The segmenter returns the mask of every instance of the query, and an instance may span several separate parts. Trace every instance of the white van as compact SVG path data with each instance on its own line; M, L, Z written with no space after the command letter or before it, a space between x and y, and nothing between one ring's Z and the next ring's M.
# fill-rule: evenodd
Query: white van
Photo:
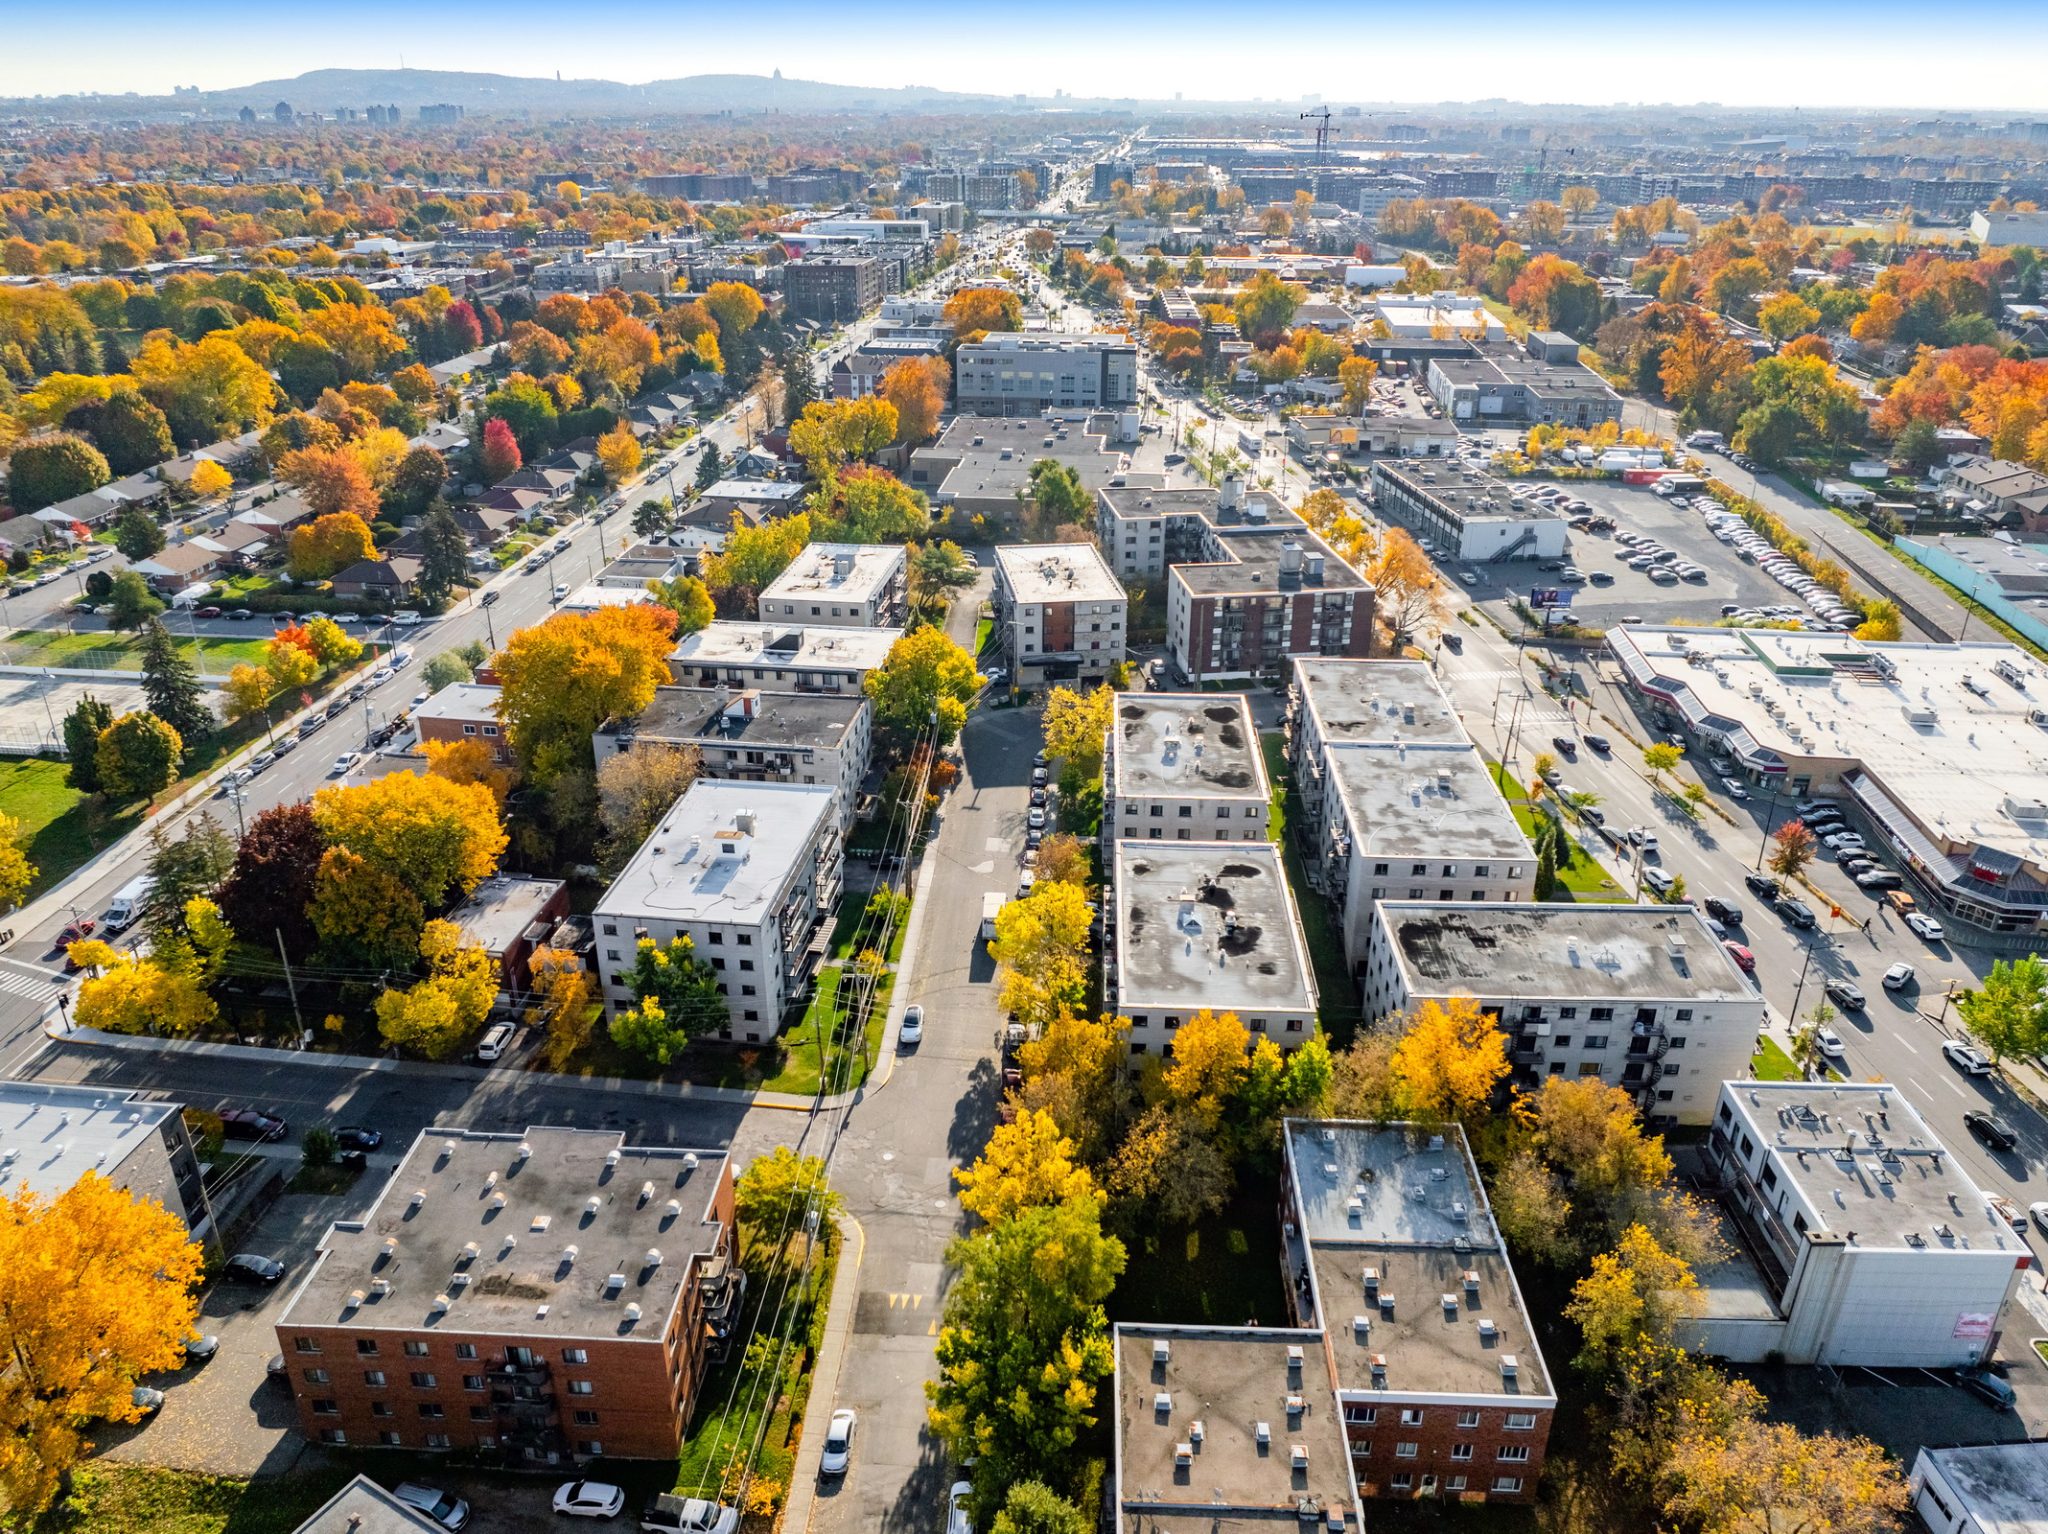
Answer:
M156 882L149 875L141 875L130 881L115 893L104 916L104 928L107 934L118 933L132 924L137 918L141 906L147 899Z
M495 1061L501 1058L510 1046L514 1035L513 1025L509 1023L500 1023L491 1027L485 1034L476 1051L478 1059L486 1061Z

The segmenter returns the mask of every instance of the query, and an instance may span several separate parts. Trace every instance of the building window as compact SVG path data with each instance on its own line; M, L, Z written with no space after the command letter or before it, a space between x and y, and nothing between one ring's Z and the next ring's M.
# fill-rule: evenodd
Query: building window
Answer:
M1386 876L1389 872L1389 864L1383 862L1381 863L1375 863L1373 871L1375 876Z
M463 1380L463 1389L467 1391L483 1391L486 1387L485 1377L481 1375L464 1375Z
M432 1389L437 1388L437 1377L432 1373L417 1371L413 1371L410 1377L412 1386L417 1389Z
M469 1419L473 1422L488 1422L492 1420L494 1410L487 1404L472 1404L469 1408Z
M584 1409L575 1411L573 1417L575 1425L587 1427L598 1425L599 1420L597 1411Z
M1457 1443L1452 1445L1450 1457L1453 1462L1470 1462L1474 1456L1474 1445L1470 1443Z
M321 1441L331 1445L345 1445L347 1441L344 1431L338 1428L326 1428L321 1430ZM334 1403L328 1403L331 1407Z
M1529 1431L1534 1429L1536 1421L1536 1414L1532 1412L1510 1412L1506 1414L1505 1428L1510 1431Z
M430 1433L425 1435L424 1446L429 1449L448 1449L453 1445L450 1436L444 1433Z
M383 1388L387 1382L384 1371L365 1371L364 1378L365 1384L373 1388Z
M1461 1409L1458 1414L1457 1423L1458 1428L1476 1428L1480 1421L1480 1412L1476 1409Z
M417 1410L420 1417L426 1420L440 1420L446 1415L443 1406L437 1402L425 1402L418 1404Z
M300 1353L313 1354L318 1354L321 1350L316 1339L309 1337L301 1336L294 1339L295 1350Z
M1463 1475L1456 1475L1448 1478L1445 1484L1447 1491L1456 1493L1465 1491L1468 1483L1467 1477Z
M1368 1439L1352 1440L1349 1446L1351 1455L1355 1458L1370 1457L1372 1450L1372 1441Z
M1579 1066L1579 1076L1583 1078L1601 1076L1601 1063L1596 1061L1582 1061Z
M596 1440L585 1440L578 1443L578 1453L588 1456L596 1457L603 1454L603 1447L601 1442Z
M1343 1408L1345 1422L1370 1426L1375 1424L1377 1419L1377 1408L1353 1403L1346 1403Z
M1407 1472L1402 1472L1392 1475L1391 1484L1394 1490L1405 1491L1411 1489L1413 1482L1412 1474Z
M580 1348L564 1348L563 1353L563 1363L576 1365L587 1364L588 1360L587 1350Z
M1584 1048L1588 1050L1605 1050L1609 1045L1609 1036L1604 1034L1588 1034L1584 1041Z
M356 1349L359 1356L376 1356L378 1352L377 1340L369 1338L358 1338L356 1342Z
M320 1368L309 1368L302 1371L302 1376L307 1384L322 1385L329 1383L328 1371Z
M570 1380L567 1385L568 1394L588 1396L594 1393L594 1383L587 1380Z
M1498 1459L1503 1462L1516 1463L1526 1463L1530 1457L1530 1447L1524 1443L1502 1447L1498 1452Z
M406 1340L403 1344L403 1350L406 1357L427 1357L429 1352L428 1344L424 1341L416 1340Z
M1397 1458L1416 1458L1419 1453L1419 1444L1414 1441L1397 1442L1396 1453Z
M1506 1494L1519 1493L1522 1488L1522 1478L1513 1476L1498 1476L1493 1480L1492 1491L1497 1494Z
M1423 1422L1423 1410L1419 1408L1403 1408L1401 1414L1401 1426L1417 1426Z
M382 1418L391 1418L394 1414L394 1408L387 1402L382 1400L372 1401L371 1412L373 1417Z

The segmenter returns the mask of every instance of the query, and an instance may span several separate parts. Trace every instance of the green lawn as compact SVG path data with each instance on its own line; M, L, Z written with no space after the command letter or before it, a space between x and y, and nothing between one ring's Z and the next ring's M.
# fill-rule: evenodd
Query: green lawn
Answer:
M249 1481L97 1461L81 1466L73 1476L69 1496L25 1527L29 1534L289 1534L352 1477L352 1468L325 1467L262 1480L259 1489Z
M1801 1079L1801 1072L1786 1051L1775 1040L1765 1037L1752 1057L1751 1064L1755 1079L1767 1081L1795 1081Z
M1 649L13 663L65 668L141 671L142 645L134 636L97 632L63 632L48 630L22 630L10 635ZM261 664L269 635L249 638L203 637L195 642L175 634L181 648L205 671L220 676L239 663Z
M1344 957L1342 934L1335 923L1332 904L1316 897L1308 884L1300 851L1292 839L1280 835L1295 788L1285 761L1284 740L1278 731L1261 733L1261 748L1274 794L1273 823L1289 885L1296 893L1296 902L1317 981L1320 1024L1334 1049L1348 1045L1358 1026L1358 990Z
M1195 1225L1137 1234L1127 1242L1128 1264L1106 1307L1112 1320L1130 1319L1167 1324L1235 1326L1255 1318L1265 1326L1283 1325L1286 1314L1277 1223L1273 1213L1275 1191L1269 1177L1246 1166L1231 1201L1218 1214Z
M977 657L987 650L994 628L994 623L992 617L982 617L977 620L974 653Z
M1553 896L1554 901L1583 896L1599 900L1623 899L1627 893L1591 854L1576 849L1569 867L1559 867L1557 873L1562 892ZM1522 831L1533 840L1536 818L1541 813L1527 798L1522 787L1501 764L1491 763L1489 770Z
M120 806L97 805L66 783L64 762L41 758L0 758L0 811L24 822L29 840L27 854L39 871L24 900L30 899L53 886L74 869L134 829L144 807L140 801Z

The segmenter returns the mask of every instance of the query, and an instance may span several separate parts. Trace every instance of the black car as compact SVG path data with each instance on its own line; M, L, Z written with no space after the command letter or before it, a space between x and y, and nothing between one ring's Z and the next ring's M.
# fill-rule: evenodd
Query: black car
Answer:
M1740 926L1743 921L1743 914L1740 908L1732 903L1709 895L1701 902L1707 914L1717 920L1726 924Z
M1831 979L1824 984L1824 991L1828 998L1847 1011L1863 1011L1866 1005L1866 995L1852 983L1838 979Z
M1966 1125L1975 1136L1993 1149L2009 1152L2017 1147L2017 1135L2007 1123L1989 1111L1972 1109L1966 1112L1963 1117Z
M1864 890L1874 892L1904 888L1904 879L1898 872L1879 867L1856 875L1854 882Z
M1601 735L1588 734L1583 737L1585 745L1591 750L1599 754L1606 755L1611 749L1611 745L1608 739Z
M238 1253L227 1260L221 1271L222 1281L229 1282L265 1285L273 1285L279 1282L286 1272L285 1264L274 1258L252 1253Z
M365 1151L377 1149L382 1143L382 1132L357 1126L341 1126L333 1132L339 1149Z
M1790 925L1801 928L1816 928L1819 922L1815 913L1801 901L1791 896L1782 896L1774 902L1775 910Z
M503 593L495 588L484 592L480 600L480 606L487 607L494 605Z
M1560 753L1569 758L1576 757L1578 744L1575 739L1560 735L1553 738L1553 744Z
M228 1139L273 1142L285 1140L289 1132L288 1122L280 1116L252 1109L231 1109L221 1112L224 1137Z
M1752 873L1744 876L1745 886L1753 893L1766 900L1775 901L1781 893L1780 883L1773 877L1759 873Z

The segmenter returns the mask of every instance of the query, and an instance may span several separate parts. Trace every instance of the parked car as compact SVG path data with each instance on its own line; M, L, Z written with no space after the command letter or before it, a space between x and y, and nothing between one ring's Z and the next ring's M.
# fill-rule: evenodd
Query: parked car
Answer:
M1759 873L1751 873L1744 876L1745 886L1753 893L1767 900L1775 901L1781 893L1780 883L1773 877Z
M1714 896L1708 896L1701 902L1707 914L1724 923L1739 927L1743 921L1743 914L1740 908L1733 903Z
M1029 810L1028 824L1031 829L1041 829L1048 823L1044 807L1035 806Z
M1720 780L1730 797L1739 802L1746 801L1749 796L1747 789L1739 780L1731 776L1723 775Z
M373 1129L356 1126L342 1126L333 1131L339 1149L365 1151L377 1149L382 1143L382 1132Z
M1995 1069L1993 1062L1982 1051L1971 1045L1958 1040L1951 1039L1944 1042L1941 1047L1943 1057L1966 1074L1974 1076L1991 1075Z
M953 1484L949 1491L946 1534L974 1534L970 1510L973 1488L971 1482L963 1480Z
M287 1270L284 1263L274 1258L252 1253L237 1253L226 1260L221 1271L221 1281L269 1286L279 1282Z
M898 1039L899 1045L914 1045L921 1042L924 1019L922 1005L913 1004L906 1009L899 1027Z
M202 1364L212 1359L218 1353L220 1342L218 1335L195 1333L187 1337L183 1345L186 1362L193 1365Z
M1784 896L1775 901L1775 908L1780 916L1789 924L1799 928L1812 929L1818 927L1818 918L1811 908L1795 897Z
M2008 1123L1990 1111L1973 1109L1965 1112L1963 1117L1966 1127L1979 1139L1992 1149L2008 1153L2017 1147L2018 1136Z
M220 1114L225 1139L273 1143L284 1140L289 1132L289 1122L279 1115L252 1109L229 1109Z
M2016 1406L2016 1393L2009 1382L1986 1369L1967 1366L1956 1371L1958 1383L1965 1389L1977 1395L1998 1410L2011 1412Z
M857 1420L855 1411L850 1408L838 1408L831 1416L821 1455L821 1474L828 1476L842 1476L849 1468L851 1443Z
M404 1482L393 1489L393 1496L440 1526L451 1531L463 1529L469 1522L471 1511L467 1502L451 1494L420 1483Z
M1752 953L1747 947L1729 940L1724 940L1722 946L1738 969L1746 975L1754 975L1756 968L1756 962Z
M131 1398L133 1404L145 1417L153 1415L165 1405L166 1395L161 1389L139 1384L133 1387Z
M1907 926L1925 941L1932 942L1942 941L1944 937L1944 929L1937 920L1923 913L1915 911L1907 914L1904 918Z
M625 1494L622 1488L612 1484L593 1481L575 1481L563 1485L555 1492L552 1505L555 1513L562 1516L608 1519L615 1516L624 1508Z
M1823 1056L1830 1059L1842 1058L1846 1052L1844 1044L1839 1035L1829 1028L1820 1028L1816 1034L1816 1047Z
M641 1515L639 1527L650 1534L735 1534L739 1521L738 1511L707 1499L684 1498L671 1493L663 1493Z

